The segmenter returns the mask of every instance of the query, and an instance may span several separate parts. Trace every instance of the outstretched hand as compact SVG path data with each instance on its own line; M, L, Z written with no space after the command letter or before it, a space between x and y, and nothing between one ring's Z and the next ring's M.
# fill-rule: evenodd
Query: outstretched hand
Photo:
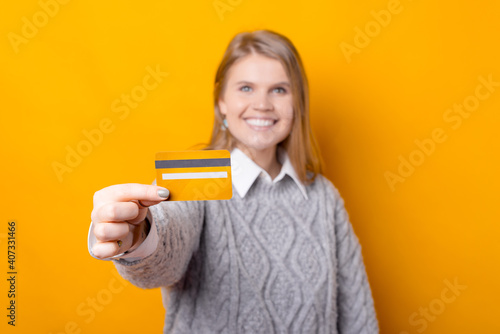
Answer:
M96 242L92 249L94 256L102 259L111 257L129 250L137 248L145 239L145 218L147 214L148 207L159 203L165 200L169 197L169 191L165 188L154 185L149 185L130 183L132 184L122 184L109 186L98 191L94 194L93 203L94 205L91 217L94 227L93 232L96 238Z

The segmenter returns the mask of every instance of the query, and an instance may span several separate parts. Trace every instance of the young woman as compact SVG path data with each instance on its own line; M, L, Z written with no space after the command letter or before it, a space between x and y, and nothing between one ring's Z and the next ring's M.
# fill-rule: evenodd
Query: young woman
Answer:
M266 30L237 34L229 44L216 74L214 92L215 119L210 149L228 149L231 153L233 190L233 199L225 201L168 202L168 190L154 185L129 184L113 185L95 193L88 249L95 258L112 259L119 272L125 279L142 288L161 287L166 311L164 333L378 333L378 322L358 240L352 228L339 191L321 174L319 153L310 130L308 84L300 57L290 40L280 34Z

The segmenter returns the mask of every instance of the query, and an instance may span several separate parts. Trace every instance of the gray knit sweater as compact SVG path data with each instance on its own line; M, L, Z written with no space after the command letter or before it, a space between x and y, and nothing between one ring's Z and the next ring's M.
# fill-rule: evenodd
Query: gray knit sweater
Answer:
M144 259L134 262L116 261L115 264L120 274L135 285L144 288L162 287L166 305L165 333L316 333L369 334L378 333L378 322L358 240L353 230L340 193L326 178L319 176L307 188L308 200L304 199L291 177L287 176L274 185L258 177L243 200L235 191L231 201L163 202L150 208L159 236L158 246L154 253Z

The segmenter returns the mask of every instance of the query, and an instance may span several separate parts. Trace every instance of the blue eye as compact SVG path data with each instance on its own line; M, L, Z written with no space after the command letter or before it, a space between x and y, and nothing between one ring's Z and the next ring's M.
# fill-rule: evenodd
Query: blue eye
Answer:
M247 92L251 90L252 89L248 86L244 86L239 89L242 91Z
M274 89L274 91L278 91L278 93L286 93L286 90L285 89L281 87L278 87Z

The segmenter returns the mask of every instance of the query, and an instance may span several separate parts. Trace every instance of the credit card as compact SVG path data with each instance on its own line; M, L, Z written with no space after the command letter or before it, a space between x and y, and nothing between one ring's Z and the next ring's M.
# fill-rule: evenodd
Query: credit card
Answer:
M201 150L199 151L183 151L161 152L156 153L155 159L156 177L156 185L167 188L170 192L169 201L224 200L232 199L231 163L230 156L230 152L226 150Z

